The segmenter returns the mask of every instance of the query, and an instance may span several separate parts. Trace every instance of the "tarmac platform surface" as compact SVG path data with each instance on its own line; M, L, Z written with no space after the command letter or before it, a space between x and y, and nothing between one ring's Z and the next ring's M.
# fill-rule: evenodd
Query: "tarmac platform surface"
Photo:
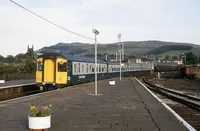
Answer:
M94 82L84 84L66 88L50 92L45 93L41 95L33 96L4 103L0 103L0 131L28 131L28 121L29 105L37 104L44 105L52 104L51 128L49 128L49 131L187 131L188 129L168 110L134 78L123 78L121 82L116 77L116 85L112 86L109 85L109 80L104 80L98 81L98 93L103 94L99 96L95 96L87 95L94 93Z

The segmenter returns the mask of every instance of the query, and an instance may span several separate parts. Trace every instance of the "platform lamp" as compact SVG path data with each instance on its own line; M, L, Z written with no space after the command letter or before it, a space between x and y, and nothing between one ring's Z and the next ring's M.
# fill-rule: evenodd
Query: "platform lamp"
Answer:
M95 35L95 40L94 38L95 42L95 94L90 94L88 95L98 96L103 94L98 94L97 91L97 42L96 38L98 34L99 36L99 31L95 30L97 29L92 29L92 30Z

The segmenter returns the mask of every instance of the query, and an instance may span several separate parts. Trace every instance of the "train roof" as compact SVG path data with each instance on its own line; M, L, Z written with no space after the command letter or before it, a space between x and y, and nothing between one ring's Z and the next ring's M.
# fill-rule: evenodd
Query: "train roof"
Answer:
M115 61L107 61L109 65L119 65L120 63L121 62Z
M175 62L155 62L155 65L166 66L176 66L179 65Z
M47 58L52 56L61 57L66 59L70 61L86 62L95 63L95 59L94 58L86 57L75 55L64 54L54 53L45 53L41 55L36 58L41 58L46 57ZM107 62L103 60L99 59L97 59L97 62L100 63L105 63L106 65Z

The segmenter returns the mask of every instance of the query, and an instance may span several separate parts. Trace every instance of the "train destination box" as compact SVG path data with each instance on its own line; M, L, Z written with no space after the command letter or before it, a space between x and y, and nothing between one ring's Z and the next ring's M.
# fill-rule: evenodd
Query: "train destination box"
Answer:
M115 85L115 81L114 80L110 80L109 83L109 85Z
M0 80L0 83L5 83L5 80Z

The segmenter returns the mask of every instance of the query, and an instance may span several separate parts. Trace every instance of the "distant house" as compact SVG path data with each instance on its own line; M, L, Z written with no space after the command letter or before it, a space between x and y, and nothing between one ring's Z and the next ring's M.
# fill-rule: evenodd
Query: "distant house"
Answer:
M176 59L170 60L172 59L166 59L168 60L163 60L163 62L168 63L177 63L175 64L179 65L183 64L183 61L180 59Z
M179 65L183 64L183 61L179 59L172 61L175 62Z
M154 60L147 58L143 58L141 59L142 63L152 63Z
M129 63L141 63L141 59L139 58L136 58L132 59L128 59Z

